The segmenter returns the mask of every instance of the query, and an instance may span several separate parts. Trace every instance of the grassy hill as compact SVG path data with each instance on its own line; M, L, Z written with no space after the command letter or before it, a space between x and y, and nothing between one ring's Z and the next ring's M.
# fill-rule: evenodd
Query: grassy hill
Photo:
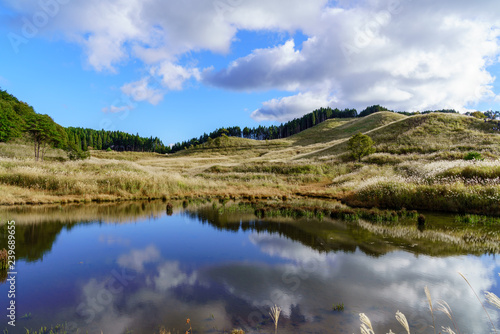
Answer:
M314 197L336 199L355 206L411 209L477 213L500 215L500 133L493 128L500 128L498 121L486 121L462 115L439 113L411 116L388 112L378 112L362 118L328 120L300 133L284 139L264 141L230 137L221 137L172 155L162 155L153 153L92 151L90 161L57 161L58 152L53 152L53 161L37 163L19 153L24 147L20 144L14 149L11 144L0 144L0 190L4 195L0 200L1 204L95 201L109 201L119 199L160 198L209 196L256 198L260 197L273 198ZM347 151L347 140L358 131L368 134L374 141L377 152L363 159L361 163L352 161ZM477 151L484 157L484 161L464 161L464 155L471 151Z
M304 146L319 143L327 143L341 139L347 139L357 132L366 132L396 121L407 118L407 116L391 112L378 112L362 118L340 119L334 119L328 120L312 128L290 137L284 140L291 142L294 145Z
M205 144L195 149L190 149L177 153L176 156L186 156L214 154L219 155L226 155L236 152L247 154L252 157L261 156L288 159L337 159L346 153L347 148L346 143L353 134L360 132L367 134L374 140L378 154L387 153L403 159L408 158L413 154L420 154L420 158L440 158L449 159L462 158L467 151L479 151L486 157L493 159L500 157L500 132L492 129L500 127L500 121L485 121L476 118L458 114L433 113L424 115L406 116L391 112L378 112L362 118L344 119L330 119L300 133L284 139L264 141L230 137L224 139L221 146Z
M486 157L495 158L500 157L500 132L492 129L500 127L499 121L492 121L486 122L477 118L456 114L435 113L408 117L402 115L386 112L379 112L363 118L354 120L332 129L328 132L317 132L316 128L311 129L311 137L320 137L324 133L323 143L330 144L306 157L315 158L338 154L346 151L346 142L352 134L360 131L370 136L374 141L377 152L399 155L416 154L436 154L444 158L448 155L455 158L461 158L464 152L471 151L481 151ZM307 131L298 135L307 136Z

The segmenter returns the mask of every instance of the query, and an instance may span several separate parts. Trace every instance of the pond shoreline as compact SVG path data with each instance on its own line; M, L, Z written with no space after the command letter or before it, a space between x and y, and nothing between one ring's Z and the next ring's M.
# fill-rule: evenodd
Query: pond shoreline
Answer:
M500 217L500 213L497 212L488 207L483 207L482 210L477 208L466 210L449 209L446 207L428 207L424 205L416 205L412 206L411 203L405 203L408 205L401 206L384 203L377 205L374 200L367 199L366 204L359 200L357 196L351 193L342 195L341 194L321 193L309 193L298 191L292 195L286 194L272 194L267 193L257 194L235 194L229 195L223 194L191 193L183 195L176 194L169 196L165 195L161 196L140 196L124 197L104 195L104 196L91 197L87 196L83 198L75 196L74 197L60 196L51 196L42 200L30 199L23 201L16 201L7 203L0 201L0 207L32 206L57 205L115 203L122 203L140 201L161 201L166 202L170 201L197 200L240 200L257 201L276 200L285 203L291 199L302 200L312 200L335 201L339 202L353 209L364 209L388 211L401 210L409 210L439 212L441 213L466 215L467 214L475 214L493 217ZM392 199L393 202L403 202Z

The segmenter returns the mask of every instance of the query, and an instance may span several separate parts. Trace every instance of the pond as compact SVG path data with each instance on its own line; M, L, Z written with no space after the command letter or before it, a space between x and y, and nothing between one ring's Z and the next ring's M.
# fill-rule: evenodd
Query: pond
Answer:
M378 224L325 219L258 218L249 210L228 209L230 204L202 203L174 207L173 213L167 214L165 202L146 202L100 205L85 205L24 208L4 208L0 213L3 223L13 219L16 223L16 328L7 324L8 291L10 286L3 276L0 288L1 330L7 329L9 333L26 333L25 328L38 330L42 326L64 324L69 333L146 333L158 333L161 326L173 333L184 333L192 326L194 333L223 333L240 327L247 333L274 333L274 324L269 315L270 307L276 305L282 308L277 333L360 333L359 313L364 313L370 318L376 333L407 333L394 317L397 310L405 314L413 333L434 333L433 322L424 290L427 285L436 309L438 300L445 300L452 310L456 324L462 333L489 333L493 326L469 285L457 272L463 273L484 303L484 291L490 291L500 295L500 260L498 256L498 233L495 227L480 229L481 237L471 238L472 232L449 229L450 216L428 215L427 230L423 231L411 224ZM437 330L454 325L444 313L434 310ZM500 310L484 304L495 326L500 327ZM6 231L4 226L0 249L7 247ZM344 310L332 310L340 303Z

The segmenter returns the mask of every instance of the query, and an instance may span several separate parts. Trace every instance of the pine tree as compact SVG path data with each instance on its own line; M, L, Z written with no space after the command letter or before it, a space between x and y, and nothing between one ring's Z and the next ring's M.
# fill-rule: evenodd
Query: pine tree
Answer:
M97 141L96 149L98 150L102 150L102 139L100 134L98 134Z
M74 142L75 146L81 150L81 141L79 136L77 132L74 137Z

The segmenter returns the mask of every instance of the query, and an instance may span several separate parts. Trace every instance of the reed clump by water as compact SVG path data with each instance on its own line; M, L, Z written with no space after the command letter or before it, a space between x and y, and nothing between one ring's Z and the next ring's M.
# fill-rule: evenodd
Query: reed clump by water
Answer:
M500 161L496 160L478 161L467 161L463 160L427 162L422 161L404 162L397 165L391 171L386 168L379 168L374 171L364 171L366 176L362 182L343 183L353 190L347 197L347 202L352 205L376 206L382 208L397 208L404 207L421 210L471 213L500 215ZM335 181L340 185L342 181L342 177Z
M325 217L337 219L342 219L348 221L356 221L363 219L375 222L397 222L401 219L412 220L416 220L418 216L417 211L411 210L409 211L404 208L397 210L380 210L375 208L371 209L359 208L351 208L341 205L335 205L327 207L296 204L292 202L287 204L281 203L253 202L248 202L242 201L239 205L240 208L253 208L255 215L259 218L287 217L296 218L312 218L321 220Z
M340 303L336 304L333 304L332 306L332 310L335 311L339 312L343 312L345 308L344 305L344 303Z
M455 222L474 226L477 225L489 226L494 225L500 225L500 218L496 217L487 216L481 215L473 215L468 214L464 215L459 215L455 216Z
M8 253L6 249L2 249L1 251L0 249L0 270L4 270L7 269Z
M444 185L421 185L402 182L380 182L375 184L364 187L350 197L348 201L351 205L362 205L384 208L389 208L410 207L419 210L477 213L479 214L488 212L495 215L500 215L500 186L469 186L459 183Z

